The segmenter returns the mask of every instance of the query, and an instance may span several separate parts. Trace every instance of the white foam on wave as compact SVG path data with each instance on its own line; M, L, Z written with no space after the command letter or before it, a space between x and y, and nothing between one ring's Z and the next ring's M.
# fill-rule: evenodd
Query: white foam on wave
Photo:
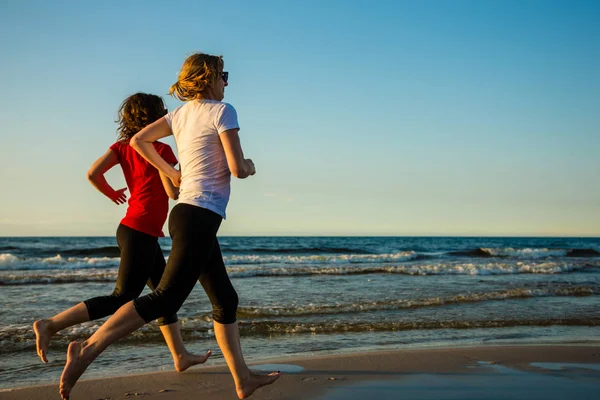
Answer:
M228 271L231 277L274 276L330 275L347 275L380 273L385 274L398 274L418 276L435 275L501 275L524 274L555 274L568 273L591 267L599 267L600 263L591 264L587 263L578 264L561 262L528 263L523 262L511 263L496 263L476 264L472 263L452 264L428 264L381 266L314 266L306 267L302 266L294 267L229 267Z
M515 257L527 261L518 263L497 263L483 264L479 262L470 264L454 264L449 260L440 264L408 265L418 260L419 254L414 251L406 251L385 254L287 255L224 255L225 264L233 268L245 266L260 268L261 274L276 274L277 268L267 268L281 266L281 275L295 274L295 271L287 272L282 269L306 266L308 268L321 268L312 272L325 274L357 273L355 268L361 268L361 264L379 264L383 268L391 268L390 273L405 273L413 275L450 274L488 275L493 274L536 273L560 273L569 271L569 265L559 259L568 255L567 250L539 248L535 249L491 248L482 248L481 250L498 257ZM23 258L8 253L0 255L0 270L33 270L56 269L103 268L115 267L119 265L120 257L64 257L59 255L43 258ZM390 267L384 264L406 263L406 265ZM547 262L540 264L535 262L540 262L547 257ZM239 273L247 274L249 270L244 270Z
M9 253L3 253L5 254L0 254L0 266L13 264L18 261L18 257L15 256Z
M533 248L513 249L515 248L482 248L481 250L493 256L502 256L532 258L560 257L566 256L568 251L564 249Z
M405 251L403 252L384 254L358 254L326 255L294 256L286 255L282 256L270 255L243 255L225 256L224 260L226 264L234 265L247 264L341 264L364 263L398 262L411 260L417 258L417 253L413 251Z
M63 269L59 269L47 270L42 272L20 271L16 271L12 273L7 273L0 274L0 284L13 285L38 284L66 283L83 282L111 282L116 280L118 271L115 267L108 269L83 269L79 270Z
M368 265L261 265L227 266L228 273L233 278L315 276L322 275L350 275L383 274L420 276L453 275L489 276L498 275L541 274L565 274L600 268L600 261L548 262L527 262L520 261L511 263L492 262L483 264L469 263L455 263L383 265L375 263ZM71 265L67 268L55 265L54 268L38 269L8 269L0 270L0 285L48 284L57 283L92 282L107 282L114 281L117 276L118 260L112 267L94 266L93 262L85 264L85 268L76 268Z
M224 256L225 265L288 264L294 265L303 264L307 265L328 264L349 264L372 263L401 262L417 258L417 253L410 251L396 253L372 255L357 254L331 255L289 256L264 255ZM0 259L0 268L7 270L30 270L54 268L72 269L98 267L111 267L118 266L120 257L64 257L59 254L53 257L39 258L21 258L8 254L1 254Z
M120 257L85 257L81 258L75 257L63 257L57 254L56 256L43 258L39 257L22 258L9 254L0 254L0 268L6 270L26 270L49 269L61 268L66 269L88 268L99 267L113 267L119 265Z

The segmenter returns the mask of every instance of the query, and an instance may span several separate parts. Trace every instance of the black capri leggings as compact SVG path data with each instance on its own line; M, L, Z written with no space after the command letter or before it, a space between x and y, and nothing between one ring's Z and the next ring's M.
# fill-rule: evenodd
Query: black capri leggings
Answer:
M84 301L91 321L113 314L123 305L139 296L146 284L153 290L158 285L164 272L166 263L161 249L158 243L158 238L120 224L116 235L121 257L117 280L115 288L111 295L97 297ZM158 325L167 325L178 321L175 313L161 314L158 320Z
M176 313L192 290L197 280L201 283L212 304L214 321L223 324L229 324L235 322L238 303L238 296L229 279L222 257L220 248L216 237L222 218L217 214L209 210L196 206L180 203L175 206L171 212L169 220L169 229L172 240L172 248L164 274L158 286L152 293L135 299L133 304L137 312L147 323L163 315Z

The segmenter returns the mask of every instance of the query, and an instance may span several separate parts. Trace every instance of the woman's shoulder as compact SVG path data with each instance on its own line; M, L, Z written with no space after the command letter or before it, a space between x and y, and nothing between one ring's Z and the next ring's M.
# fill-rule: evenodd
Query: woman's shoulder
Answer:
M211 122L224 116L237 115L235 108L230 103L214 100L192 100L172 111L169 115L169 122L177 120L185 120L189 118L192 118Z
M115 142L108 148L116 152L121 152L129 145L129 141L127 140L119 140Z
M221 107L225 108L229 108L234 109L233 105L229 104L231 103L223 102L219 102L221 106Z
M234 107L230 103L222 102L217 102L219 103L215 105L215 109L217 110L217 115L224 115L235 114L237 113Z
M199 108L208 106L208 107L216 109L225 109L229 108L234 109L234 107L229 103L227 103L222 101L214 100L203 99L201 100L197 100L191 101L186 104L182 107L188 106L197 107Z

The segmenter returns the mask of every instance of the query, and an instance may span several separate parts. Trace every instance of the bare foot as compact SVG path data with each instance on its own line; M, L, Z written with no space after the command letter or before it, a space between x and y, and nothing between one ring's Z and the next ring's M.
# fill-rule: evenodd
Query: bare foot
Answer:
M205 355L200 356L188 353L180 358L174 360L175 368L177 372L182 372L186 370L190 367L199 364L204 364L211 355L212 354L210 350L208 350Z
M60 380L59 392L63 400L64 399L69 399L70 393L77 381L84 372L91 362L91 360L86 360L83 355L83 342L71 342L69 345L67 355L67 361Z
M254 393L254 391L263 386L269 385L276 381L282 374L279 372L273 372L267 375L260 375L251 373L249 377L242 382L241 381L241 385L236 387L237 394L240 399L244 399L248 397Z
M34 321L33 327L36 337L36 350L38 355L44 363L49 363L46 354L50 340L54 333L50 328L51 321L46 319Z

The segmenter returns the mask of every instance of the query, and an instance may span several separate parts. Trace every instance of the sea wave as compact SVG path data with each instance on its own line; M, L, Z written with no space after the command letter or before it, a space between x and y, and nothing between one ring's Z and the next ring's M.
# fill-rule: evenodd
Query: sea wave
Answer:
M21 285L44 284L58 284L73 283L96 282L115 282L117 277L118 271L115 267L111 269L94 269L68 270L62 269L45 271L41 273L36 272L32 273L28 271L17 271L17 273L0 273L0 285Z
M242 255L224 256L225 264L234 265L259 264L332 264L350 264L373 263L379 263L402 262L417 259L418 255L415 251L404 251L402 252L383 254L353 254L331 255L312 255L294 256L264 255Z
M280 321L261 321L239 322L240 330L244 335L265 335L297 333L329 333L371 332L419 330L497 328L521 326L550 326L554 325L569 326L600 326L600 318L554 318L548 319L476 320L421 321L350 322L324 323L311 323Z
M560 249L538 248L512 248L479 248L468 250L448 252L448 254L452 256L481 258L494 257L514 257L532 259L563 257L600 257L600 252L594 249L589 248L577 249Z
M307 254L305 253L314 254L373 254L372 252L364 249L345 247L330 247L326 246L320 247L232 247L222 246L222 251L225 253L256 253L260 254L264 253L283 254Z
M600 326L600 317L575 317L573 318L521 319L509 319L505 320L493 319L417 321L382 321L378 322L354 321L305 322L285 320L239 320L238 325L242 336L268 336L290 334L337 334L371 332L384 332L422 330L457 329L483 329L525 326L537 327L552 326ZM30 325L11 325L0 328L0 354L18 351L29 351L35 348L35 339ZM183 318L181 322L181 333L184 340L191 340L201 338L207 338L213 336L212 322L202 318L188 319ZM84 339L88 337L99 328L100 323L87 323L63 331L52 339L53 347L66 347L70 341ZM116 344L139 343L165 343L160 331L156 324L148 324L121 340Z
M594 249L572 249L567 252L567 257L600 257L600 252Z
M228 271L231 277L305 276L314 275L352 275L375 274L395 274L417 276L440 275L505 275L528 274L559 274L583 271L600 267L600 262L590 263L548 262L537 263L533 262L527 263L521 261L513 263L488 263L484 264L466 263L441 263L383 266L324 266L272 267L261 267L249 268L229 267Z
M446 297L436 297L421 299L400 299L377 301L365 301L360 303L344 304L311 304L287 307L270 306L264 307L238 307L238 314L239 318L255 318L281 316L289 317L315 315L332 314L357 313L390 310L424 308L467 303L471 303L540 297L567 296L581 296L600 295L600 287L574 286L575 287L557 288L533 289L520 288L493 292L471 293L462 294Z
M84 256L107 257L120 257L120 249L116 246L104 246L102 247L91 248L73 249L68 249L59 251L59 256Z
M60 255L49 257L21 257L9 253L0 254L0 271L5 270L18 271L33 270L56 269L65 269L104 268L114 267L119 265L120 258L116 257L64 257Z
M483 276L502 275L539 274L566 274L580 272L594 271L600 268L600 261L579 263L571 262L534 262L526 263L521 261L513 263L487 263L483 264L465 263L448 263L378 266L374 265L356 266L352 265L334 266L321 265L307 266L249 266L243 267L235 266L227 267L228 275L233 278L276 277L356 275L384 274L418 276L459 275ZM36 270L0 271L0 285L56 284L80 282L113 282L116 278L118 261L113 261L110 268L97 268L98 264L94 262L81 263L68 268L63 268L47 269L42 272Z
M17 250L20 248L10 245L3 245L5 246L0 246L0 251L8 251Z
M225 256L224 260L227 265L256 265L281 264L288 265L345 264L378 263L403 262L418 259L416 252L400 252L389 254L357 254L335 255L286 256L264 255L241 255ZM10 253L0 254L0 270L37 270L61 268L69 269L82 268L108 268L119 265L119 257L64 257L60 255L42 258L38 257L24 257L16 256Z
M240 254L269 254L276 255L297 254L301 255L314 254L353 254L358 255L375 254L368 250L359 248L326 246L320 247L287 247L251 246L247 247L243 246L221 246L223 253ZM52 256L59 255L63 257L84 256L107 257L120 257L120 250L118 246L82 247L76 247L60 249L55 246L48 249L34 249L34 252L26 247L22 248L13 246L0 246L0 251L21 251L25 254L40 256ZM171 245L162 246L163 252L168 253L171 249Z
M8 253L3 253L5 254L0 254L0 266L6 266L13 265L19 261L18 257L12 254Z
M539 269L539 262L545 261L549 266L553 263L564 265L569 259L572 264L576 264L575 259L581 259L592 263L600 258L600 252L590 248L572 249L525 248L521 249L507 248L480 248L464 251L445 253L420 253L413 251L405 251L381 254L342 254L349 248L324 248L323 253L307 255L294 254L295 250L289 252L292 254L225 254L224 259L227 266L254 266L258 268L274 266L325 267L323 271L314 273L328 273L326 268L333 268L333 274L350 273L361 273L359 269L344 269L347 265L366 264L380 264L382 274L387 272L383 269L394 263L410 264L421 261L441 261L436 265L454 265L465 258L474 258L473 262L479 267L484 258L510 260L503 265L513 265L518 261L528 264L536 263L534 267ZM96 268L113 268L119 265L119 248L111 246L105 246L92 249L73 249L47 257L29 257L14 253L0 253L0 271ZM431 274L433 263L429 263L428 271L423 274ZM273 269L267 269L265 274L276 274ZM411 268L405 270L407 274L415 274ZM483 275L491 268L481 268ZM398 272L391 273L402 273L402 267L398 267ZM367 271L364 273L377 273L378 271ZM524 273L520 266L518 273ZM331 254L338 250L340 254ZM312 247L309 251L316 251ZM469 269L466 263L462 264ZM503 267L499 269L511 268Z

